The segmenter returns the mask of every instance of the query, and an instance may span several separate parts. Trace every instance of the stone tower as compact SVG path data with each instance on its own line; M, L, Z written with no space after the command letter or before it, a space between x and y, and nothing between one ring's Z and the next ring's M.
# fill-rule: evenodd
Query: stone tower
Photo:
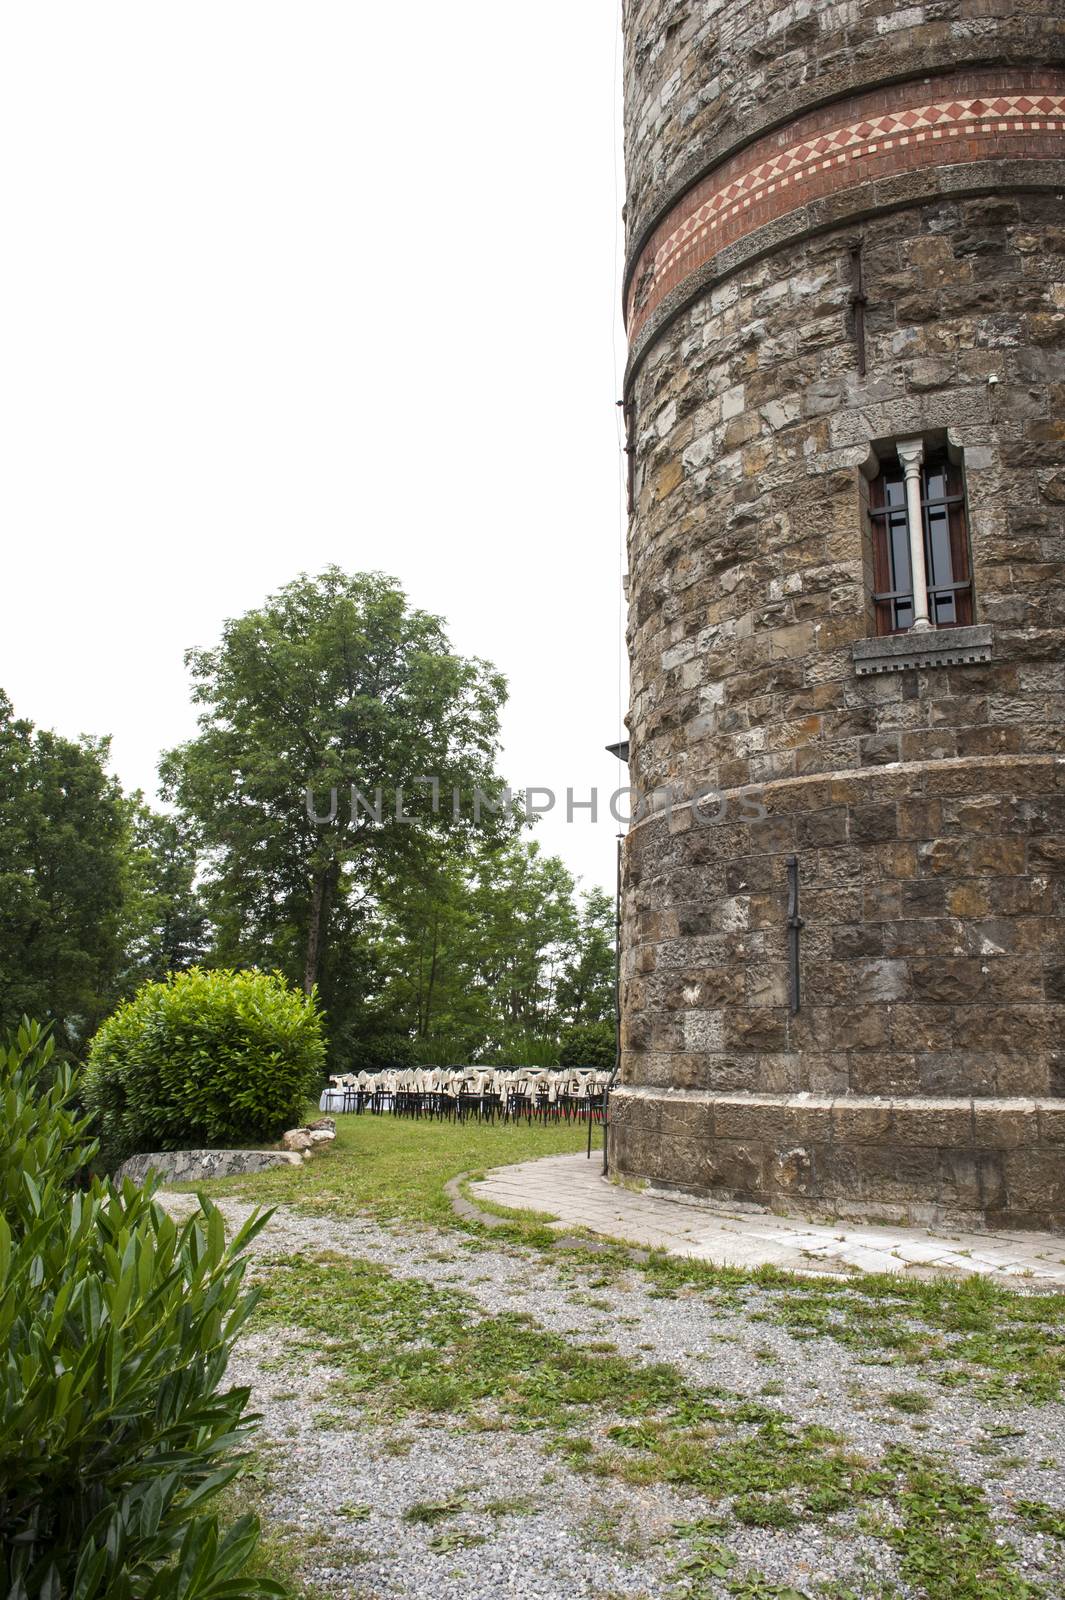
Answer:
M612 1101L611 1164L619 1174L678 1189L806 1211L1038 1224L1065 1220L1065 5L1044 0L625 0L628 273L626 277L632 784L656 801L629 832L623 878L623 1080Z

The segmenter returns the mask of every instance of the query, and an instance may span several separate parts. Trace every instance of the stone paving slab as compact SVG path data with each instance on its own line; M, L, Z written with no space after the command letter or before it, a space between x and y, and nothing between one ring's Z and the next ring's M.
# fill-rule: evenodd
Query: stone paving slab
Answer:
M598 1153L589 1160L583 1155L554 1156L496 1169L468 1187L471 1197L516 1210L532 1210L549 1214L556 1229L584 1228L593 1233L721 1265L748 1267L770 1264L798 1272L847 1276L857 1271L894 1272L908 1276L983 1274L1017 1281L1017 1287L1065 1288L1065 1237L1041 1232L959 1232L952 1229L817 1222L667 1196L659 1192L633 1192L603 1178Z

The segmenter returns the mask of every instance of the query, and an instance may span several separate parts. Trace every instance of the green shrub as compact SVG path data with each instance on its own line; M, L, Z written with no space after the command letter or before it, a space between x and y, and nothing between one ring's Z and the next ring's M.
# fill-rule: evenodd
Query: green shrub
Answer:
M252 1219L227 1249L220 1215L211 1203L179 1229L154 1201L150 1189L96 1182L82 1191L73 1186L94 1152L87 1121L71 1113L76 1078L65 1065L42 1090L51 1048L35 1025L24 1024L14 1044L0 1048L0 1106L5 1132L0 1158L0 1588L7 1600L243 1600L286 1593L272 1580L240 1576L260 1537L257 1521L245 1516L223 1531L211 1502L241 1469L239 1450L248 1435L247 1389L220 1390L230 1350L255 1301L242 1287L241 1251L266 1219Z
M346 1070L375 1072L388 1069L407 1070L416 1065L416 1056L413 1043L408 1035L396 1033L377 1033L352 1041L350 1053L350 1061Z
M562 1067L577 1068L594 1068L600 1070L613 1070L616 1060L616 1029L613 1021L569 1025L562 1030L559 1060Z
M324 1072L325 1056L321 1018L316 1001L288 987L281 977L254 972L193 969L144 986L103 1024L92 1041L84 1087L85 1104L99 1116L101 1134L108 1154L120 1158L133 1152L269 1141L303 1119L306 1101Z
M495 1030L490 1040L474 1054L473 1060L479 1065L550 1068L558 1065L558 1045L554 1039L543 1037L523 1028L515 1026Z

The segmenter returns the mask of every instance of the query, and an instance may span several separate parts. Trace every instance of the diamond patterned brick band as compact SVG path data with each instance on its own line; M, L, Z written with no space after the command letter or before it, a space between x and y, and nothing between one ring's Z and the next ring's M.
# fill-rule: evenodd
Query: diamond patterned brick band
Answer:
M831 106L760 140L707 175L676 204L645 245L633 272L626 300L627 326L632 340L663 299L725 247L773 219L835 191L919 167L1016 156L1065 156L1065 80L1060 73L1011 73L1007 82L1002 74L966 74L934 94L935 83L906 84Z

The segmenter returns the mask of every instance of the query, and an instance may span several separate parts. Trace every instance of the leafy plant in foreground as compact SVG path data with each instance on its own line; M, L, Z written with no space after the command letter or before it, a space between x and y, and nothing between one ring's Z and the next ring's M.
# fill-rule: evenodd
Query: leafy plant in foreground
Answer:
M96 1182L81 1191L74 1184L95 1153L88 1122L71 1112L76 1076L63 1065L42 1090L52 1050L37 1025L23 1024L14 1043L0 1049L0 1110L7 1134L0 1156L0 1592L8 1600L242 1600L286 1594L273 1580L239 1576L260 1536L256 1519L244 1516L224 1532L210 1503L238 1472L249 1423L246 1389L220 1390L230 1350L256 1299L243 1291L241 1252L266 1219L253 1218L227 1249L221 1216L211 1204L179 1228L154 1201L150 1189Z

